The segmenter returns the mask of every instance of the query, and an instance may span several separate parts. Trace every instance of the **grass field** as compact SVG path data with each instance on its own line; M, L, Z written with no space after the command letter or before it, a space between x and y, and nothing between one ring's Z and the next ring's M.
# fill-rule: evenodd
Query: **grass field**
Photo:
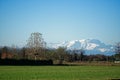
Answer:
M107 80L111 79L115 78L113 79L117 79L119 78L120 80L120 66L0 66L0 80Z

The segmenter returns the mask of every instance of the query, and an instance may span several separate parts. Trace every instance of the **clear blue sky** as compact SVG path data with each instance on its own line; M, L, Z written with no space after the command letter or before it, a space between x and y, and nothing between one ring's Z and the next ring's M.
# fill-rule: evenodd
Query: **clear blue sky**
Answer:
M56 43L57 42L67 41L81 39L86 39L93 38L98 39L106 43L108 43L112 44L120 41L120 0L0 0L0 46L7 45L11 46L12 45L21 45L26 44L26 41L32 32L39 32L43 34L43 37L45 41L49 43L50 42Z

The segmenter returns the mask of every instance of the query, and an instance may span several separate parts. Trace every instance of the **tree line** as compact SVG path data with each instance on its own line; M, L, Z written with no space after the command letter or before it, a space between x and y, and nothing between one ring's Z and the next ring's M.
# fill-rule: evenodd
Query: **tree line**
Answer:
M46 43L42 37L42 34L37 32L34 33L32 33L29 38L27 42L27 45L25 47L21 48L7 47L8 46L2 47L0 49L0 58L1 60L6 59L24 60L35 60L33 61L42 60L51 60L56 63L58 64L62 64L64 61L68 62L83 61L90 61L88 62L95 61L111 61L120 60L120 43L117 43L115 47L115 53L117 54L110 56L100 54L92 55L87 55L86 56L85 51L84 49L76 50L66 50L66 48L62 47L56 48L58 49L47 49L46 47Z

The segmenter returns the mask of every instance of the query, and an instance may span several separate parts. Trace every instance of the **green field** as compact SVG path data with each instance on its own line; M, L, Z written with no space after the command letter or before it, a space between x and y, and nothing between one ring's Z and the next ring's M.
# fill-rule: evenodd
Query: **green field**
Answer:
M120 80L120 66L0 66L0 80L106 80L110 79L108 80L115 78L113 79L117 79L119 78Z

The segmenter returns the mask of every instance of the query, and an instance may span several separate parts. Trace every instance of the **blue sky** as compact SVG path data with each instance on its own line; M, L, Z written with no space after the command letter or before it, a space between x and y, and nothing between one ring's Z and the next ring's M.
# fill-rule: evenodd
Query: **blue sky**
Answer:
M120 35L119 37L120 31L120 0L0 0L0 46L9 45L7 46L16 45L22 45L26 44L26 41L32 32L39 32L43 34L43 36L44 40L48 43L52 42L53 43L59 42L66 41L81 39L86 39L93 38L98 39L106 43L113 44L120 41Z

